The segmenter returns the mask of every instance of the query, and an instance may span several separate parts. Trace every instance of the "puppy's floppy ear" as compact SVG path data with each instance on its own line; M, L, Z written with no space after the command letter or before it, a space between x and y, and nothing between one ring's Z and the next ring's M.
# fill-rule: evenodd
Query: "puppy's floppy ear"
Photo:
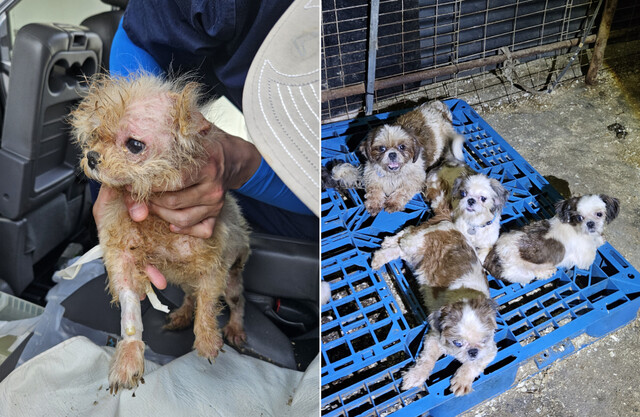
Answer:
M460 176L455 179L452 187L451 194L454 199L456 199L460 197L460 189L463 183L468 177L466 174L461 176Z
M610 197L607 195L602 194L599 196L601 200L605 202L606 206L606 222L609 223L613 220L618 216L620 207L618 198Z
M369 132L365 138L361 142L359 146L359 151L362 153L366 160L372 160L372 146L376 136L377 136L380 131L382 127L377 127Z
M571 220L572 213L576 210L576 206L578 198L575 197L568 199L557 202L554 207L555 207L556 214L560 219L564 223L569 223Z
M421 156L423 148L422 147L419 140L412 134L408 132L407 132L409 135L411 139L412 152L413 154L412 162L415 163Z
M491 187L496 195L494 199L494 205L493 212L500 211L502 210L508 199L509 191L505 189L499 181L494 178L490 178L490 183Z
M433 326L435 330L439 333L441 333L443 329L442 324L442 312L443 308L441 306L441 308L433 312L429 315L429 320L428 320L431 326Z

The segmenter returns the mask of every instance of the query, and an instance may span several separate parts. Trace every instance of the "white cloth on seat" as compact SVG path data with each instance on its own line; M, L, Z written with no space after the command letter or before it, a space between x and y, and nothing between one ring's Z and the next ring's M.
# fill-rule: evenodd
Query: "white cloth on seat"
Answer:
M107 376L110 359L115 349L108 347L99 347L85 337L78 336L67 340L47 350L16 368L0 385L0 415L16 417L51 416L182 416L317 416L319 408L319 355L310 365L305 373L282 368L239 353L226 345L213 365L193 351L162 366L145 360L144 383L134 390L122 390L116 395L109 394Z

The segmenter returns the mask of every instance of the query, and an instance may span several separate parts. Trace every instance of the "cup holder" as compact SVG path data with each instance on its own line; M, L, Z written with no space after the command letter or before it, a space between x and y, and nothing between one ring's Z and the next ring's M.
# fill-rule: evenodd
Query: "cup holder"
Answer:
M82 63L76 62L70 65L66 59L60 59L53 64L49 73L48 84L49 90L54 94L58 94L68 87L73 88L77 86L86 88L87 84L87 78L89 78L96 72L97 66L95 59L88 57Z

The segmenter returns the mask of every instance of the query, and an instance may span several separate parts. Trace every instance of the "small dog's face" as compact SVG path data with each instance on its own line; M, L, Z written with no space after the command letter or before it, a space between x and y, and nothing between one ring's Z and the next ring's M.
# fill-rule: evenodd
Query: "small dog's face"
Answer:
M439 333L440 345L446 353L453 356L462 363L480 360L493 351L495 346L494 335L496 328L496 302L489 298L476 298L445 305L438 310L431 314L429 321Z
M378 166L386 172L399 172L405 164L416 162L420 156L420 147L417 140L399 126L391 125L385 125L372 131L369 134L360 145L360 150L368 161Z
M587 195L580 197L574 197L560 202L556 204L556 213L563 223L567 223L580 228L584 234L603 234L604 226L616 218L619 212L619 200L605 195Z
M149 197L152 189L173 190L180 188L186 175L194 172L202 161L205 154L204 146L201 139L212 127L197 110L197 85L169 88L154 77L146 76L114 79L104 76L93 80L87 96L71 114L71 121L76 139L83 152L81 166L87 176L111 187L131 186L133 195L142 201Z
M508 198L508 192L497 180L481 174L477 174L469 176L464 176L455 180L452 192L452 204L457 215L461 215L471 223L477 225L491 221L497 215L499 216Z

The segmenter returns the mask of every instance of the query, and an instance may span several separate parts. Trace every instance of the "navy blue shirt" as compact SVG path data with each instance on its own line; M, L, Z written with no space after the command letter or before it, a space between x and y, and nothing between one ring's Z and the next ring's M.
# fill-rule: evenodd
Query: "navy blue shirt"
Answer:
M149 53L162 68L178 74L195 71L201 77L199 81L211 87L211 94L224 95L241 110L243 86L251 63L261 44L271 29L293 0L195 0L189 1L131 0L126 9L123 20L123 27L132 42Z

